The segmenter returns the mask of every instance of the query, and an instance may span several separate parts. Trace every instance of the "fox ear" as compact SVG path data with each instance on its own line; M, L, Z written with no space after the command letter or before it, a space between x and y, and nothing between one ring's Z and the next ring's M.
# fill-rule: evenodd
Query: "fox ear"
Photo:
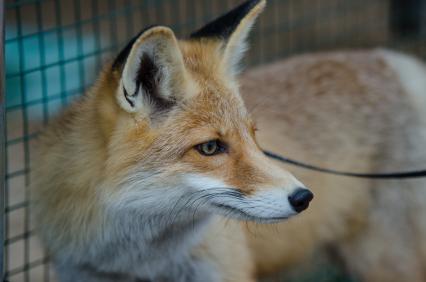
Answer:
M142 111L149 114L156 110L165 110L173 105L186 91L185 87L188 81L187 74L183 61L183 58L176 38L172 30L166 27L157 26L149 28L142 32L134 39L129 44L119 55L112 66L113 70L121 72L121 77L117 94L117 98L119 103L123 109L129 112L137 112Z
M247 48L247 37L257 17L263 10L266 4L266 0L249 0L208 24L197 31L191 34L190 38L195 39L207 39L218 40L224 44L223 55L222 59L227 69L231 70L231 74L236 74L239 70L238 66Z

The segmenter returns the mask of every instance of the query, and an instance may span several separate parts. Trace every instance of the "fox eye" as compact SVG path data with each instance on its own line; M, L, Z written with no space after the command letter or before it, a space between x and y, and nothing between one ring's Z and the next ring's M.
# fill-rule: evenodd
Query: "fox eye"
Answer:
M217 154L222 153L226 151L226 148L224 144L218 140L210 140L210 141L203 143L200 144L195 146L196 150L201 154L205 156L212 156Z

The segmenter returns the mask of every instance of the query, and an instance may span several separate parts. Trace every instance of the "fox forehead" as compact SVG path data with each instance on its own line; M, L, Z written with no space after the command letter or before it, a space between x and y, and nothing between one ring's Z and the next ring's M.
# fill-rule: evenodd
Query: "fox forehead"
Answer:
M194 80L198 87L198 93L188 102L189 114L192 120L202 123L213 123L217 122L221 123L223 128L233 128L244 125L252 126L251 118L247 111L241 95L239 94L238 83L234 76L226 75L226 71L223 69L224 65L220 62L221 58L220 53L221 43L215 40L197 41L180 41L180 46L183 56L185 66L190 73L190 77Z
M221 87L209 87L205 89L193 99L184 105L186 119L191 121L194 126L205 125L220 125L217 127L222 128L219 133L224 135L228 133L227 130L249 126L251 124L251 120L247 112L243 102L238 95L228 90Z
M201 40L180 40L179 43L180 50L182 54L185 65L186 68L191 71L197 78L202 80L207 79L211 81L212 77L216 79L221 77L224 73L224 66L221 62L222 58L221 50L223 47L223 43L218 40L214 39L205 39Z
M205 142L214 139L229 138L227 139L238 137L238 139L243 139L250 138L253 125L253 123L239 95L225 88L209 86L204 88L201 92L189 100L178 105L174 113L170 113L168 120L164 125L162 132L166 135L174 136L181 135L193 144Z

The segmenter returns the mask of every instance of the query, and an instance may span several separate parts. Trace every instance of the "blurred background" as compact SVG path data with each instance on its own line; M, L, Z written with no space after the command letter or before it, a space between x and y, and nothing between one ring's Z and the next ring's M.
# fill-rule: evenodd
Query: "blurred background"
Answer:
M54 281L54 276L33 232L28 205L28 189L33 141L44 124L72 100L83 93L93 82L102 65L111 59L140 30L147 25L158 24L171 26L178 36L184 37L208 21L242 2L242 0L9 0L4 1L5 20L5 80L6 144L5 215L4 265L6 281ZM250 39L251 47L246 60L247 67L264 64L299 53L339 49L353 49L375 47L388 47L408 52L424 58L426 54L426 1L418 0L268 0L268 8L261 16ZM315 269L286 274L286 278L272 279L267 281L352 281L336 267L321 261Z

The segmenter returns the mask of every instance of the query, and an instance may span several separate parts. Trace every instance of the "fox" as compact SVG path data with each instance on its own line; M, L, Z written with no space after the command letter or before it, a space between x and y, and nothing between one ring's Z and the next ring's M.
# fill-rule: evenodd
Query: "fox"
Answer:
M191 34L188 38L177 39L170 27L152 26L140 32L99 75L92 88L55 119L38 138L38 155L32 170L31 202L35 225L42 243L50 257L60 281L230 281L256 281L274 273L293 269L319 252L332 256L352 277L365 282L425 281L426 195L424 180L372 180L323 174L283 164L268 158L261 152L264 148L285 156L321 166L363 172L379 172L421 167L426 135L426 67L417 59L398 52L382 49L328 52L300 55L241 73L241 61L246 51L249 32L266 4L265 0L249 0Z
M71 105L47 127L39 139L37 160L33 168L32 211L40 239L55 268L59 281L186 281L255 281L255 269L244 230L245 221L252 221L267 224L284 220L305 210L313 198L313 194L289 172L281 168L265 156L255 138L256 127L241 97L237 80L239 62L246 48L246 39L255 20L265 6L265 0L250 0L195 32L188 39L178 40L170 28L163 26L152 26L140 32L118 55L114 61L106 65L91 89Z
M241 93L259 129L257 136L259 144L276 154L319 167L343 171L367 173L386 173L424 170L426 155L426 65L419 59L410 55L390 50L378 48L370 50L330 51L299 55L250 70L241 77ZM270 277L279 272L281 276L276 281L281 281L286 273L298 274L302 271L318 270L326 259L356 281L365 282L383 282L426 281L426 178L398 179L379 179L357 178L321 173L286 164L280 165L293 173L316 195L308 210L296 217L268 229L250 222L246 234L258 275Z
M242 80L242 92L249 108L260 105L252 114L263 134L258 134L259 143L277 153L323 167L359 172L388 172L424 169L426 137L426 65L418 59L399 52L383 49L375 49L300 55L247 73ZM426 281L426 178L382 180L354 178L318 173L294 167L290 170L315 193L315 200L306 212L293 220L277 225L274 231L257 227L255 236L248 232L249 241L260 273L269 273L280 268L291 269L302 262L316 257L314 253L326 254L358 281L378 282L385 281ZM273 234L283 234L276 238ZM260 90L263 96L258 98Z

